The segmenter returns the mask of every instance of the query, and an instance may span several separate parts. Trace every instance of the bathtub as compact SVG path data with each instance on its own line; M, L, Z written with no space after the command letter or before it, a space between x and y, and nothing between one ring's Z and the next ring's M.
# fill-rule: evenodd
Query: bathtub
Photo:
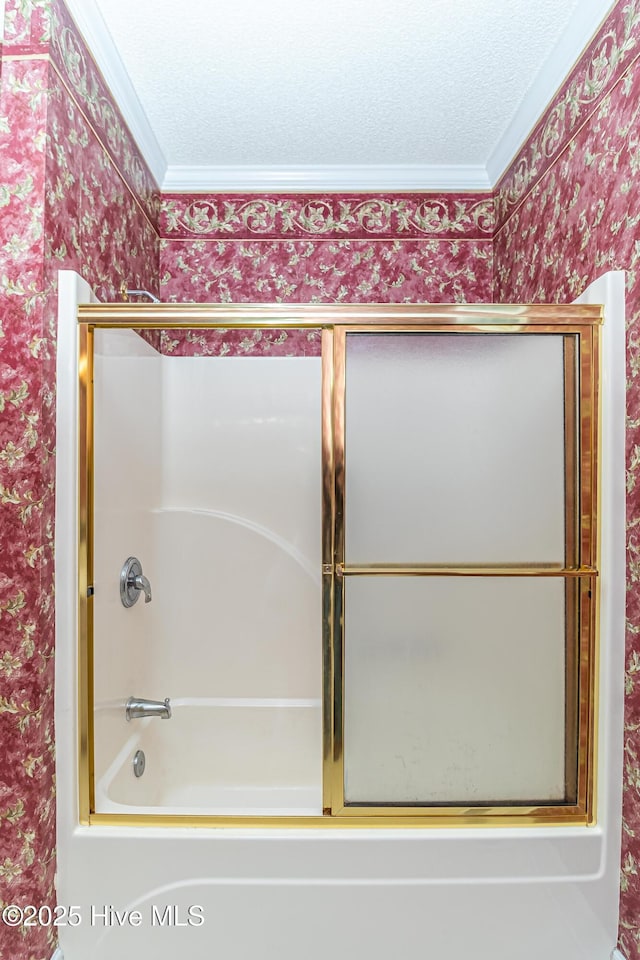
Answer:
M148 814L194 816L253 815L309 816L322 814L321 767L321 700L284 700L248 698L190 698L171 701L172 717L167 721L151 718L130 722L131 734L96 786L96 809L103 813ZM144 774L138 778L133 771L133 758L137 750L144 751L146 762Z
M61 273L58 372L56 571L57 612L56 698L58 857L58 903L75 908L81 922L57 928L64 960L131 960L135 957L243 960L337 960L423 957L458 960L608 960L617 938L622 751L624 564L624 314L620 273L592 292L593 302L608 302L610 326L605 328L602 585L598 821L594 827L358 829L329 821L318 830L303 827L253 828L179 825L134 825L134 818L154 812L196 815L202 811L317 811L320 802L317 752L302 747L320 736L319 703L313 692L271 689L267 695L233 690L228 696L201 689L191 697L179 689L179 661L174 671L175 689L129 689L129 695L173 698L174 718L124 722L122 696L117 706L104 700L104 712L120 730L97 781L97 804L109 813L123 813L122 824L81 826L78 815L77 634L77 425L75 305L90 298L89 288L78 277ZM250 777L242 761L243 743L259 736L263 765L253 762ZM130 762L139 748L148 756L146 773L137 781ZM140 602L133 612L140 619L149 613ZM132 640L129 658L139 655Z

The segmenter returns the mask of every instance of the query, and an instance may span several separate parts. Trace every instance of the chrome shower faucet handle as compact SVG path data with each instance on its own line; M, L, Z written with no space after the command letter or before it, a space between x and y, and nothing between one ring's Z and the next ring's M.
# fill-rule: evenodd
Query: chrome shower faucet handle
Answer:
M139 560L135 557L129 557L125 562L121 571L120 578L120 595L122 603L125 607L132 607L137 601L141 592L145 594L145 603L151 602L152 598L151 586L148 580L142 573L142 566Z

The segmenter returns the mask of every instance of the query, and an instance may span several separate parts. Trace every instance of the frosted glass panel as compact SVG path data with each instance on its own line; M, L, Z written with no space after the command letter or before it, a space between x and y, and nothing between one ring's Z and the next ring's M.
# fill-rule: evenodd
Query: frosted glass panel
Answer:
M454 334L348 334L346 368L346 559L348 563L529 563L564 562L564 382L563 337L558 335Z
M481 577L377 577L350 577L345 584L344 746L346 803L462 803L563 801L565 797L565 586L563 578Z

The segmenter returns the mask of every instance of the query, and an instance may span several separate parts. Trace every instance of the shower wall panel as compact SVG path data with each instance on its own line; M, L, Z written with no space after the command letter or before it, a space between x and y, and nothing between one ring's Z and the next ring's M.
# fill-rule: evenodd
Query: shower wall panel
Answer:
M168 695L154 688L148 672L155 656L152 607L141 601L126 609L120 599L118 576L127 557L138 556L153 588L158 565L154 510L159 506L161 493L162 446L162 357L132 330L99 330L95 332L94 391L94 646L95 754L96 778L100 778L130 734L122 703L131 695L155 698Z
M316 505L319 497L320 457L320 358L270 358L263 364L252 358L193 358L163 357L164 384L163 403L163 429L167 455L163 464L162 489L163 506L227 512L268 529L298 546L315 560L319 553L319 512L309 511L309 504Z
M163 537L155 612L158 621L152 671L165 676L174 696L320 698L320 529L320 358L197 358L163 357L163 433L162 510L156 521L159 536Z

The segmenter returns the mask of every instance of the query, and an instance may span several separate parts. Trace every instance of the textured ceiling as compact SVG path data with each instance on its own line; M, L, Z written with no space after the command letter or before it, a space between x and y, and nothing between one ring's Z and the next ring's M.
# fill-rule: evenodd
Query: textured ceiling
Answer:
M610 0L269 0L81 0L99 9L168 165L354 165L383 164L486 165L512 123L523 101L552 65L553 57L580 16L582 33L575 29L577 49L563 52L570 65L611 5Z

